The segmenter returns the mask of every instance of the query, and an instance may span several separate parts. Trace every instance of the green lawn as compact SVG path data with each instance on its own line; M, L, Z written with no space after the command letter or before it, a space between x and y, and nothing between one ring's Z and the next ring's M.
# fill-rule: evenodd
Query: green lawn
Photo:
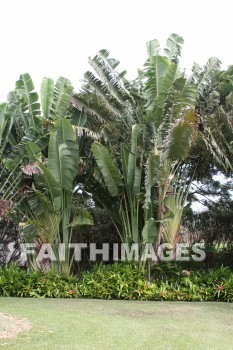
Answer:
M128 350L132 349L149 350L155 349L178 350L188 349L209 350L233 350L233 304L221 303L156 302L138 302L116 301L57 299L34 299L0 298L0 312L27 319L33 326L31 330L19 334L16 339L0 339L0 349L35 350L73 349L82 350Z

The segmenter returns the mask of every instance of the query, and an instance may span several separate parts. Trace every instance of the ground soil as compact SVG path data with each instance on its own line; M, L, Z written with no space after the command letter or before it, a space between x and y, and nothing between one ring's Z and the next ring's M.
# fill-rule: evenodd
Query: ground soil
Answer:
M28 319L21 318L0 312L0 339L14 338L20 333L28 330L33 326L26 320Z

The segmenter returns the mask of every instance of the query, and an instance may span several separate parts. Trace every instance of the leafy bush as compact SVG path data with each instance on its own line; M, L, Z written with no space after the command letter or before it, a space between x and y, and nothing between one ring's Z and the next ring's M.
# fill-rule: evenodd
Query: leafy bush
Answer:
M30 271L28 272L19 268L14 265L7 268L0 269L0 296L23 297L48 297L55 298L59 297L64 298L78 296L77 287L77 279L73 277L63 274L57 274L52 271L48 273Z
M105 265L100 264L100 265L95 266L91 272L84 272L82 275L79 286L80 286L81 295L86 298L114 299L138 299L139 294L138 293L139 286L144 283L145 280L144 275L142 270L131 264L125 264L121 264Z
M63 274L58 274L51 271L47 274L40 272L28 272L20 269L13 265L7 268L0 268L0 296L24 297L79 298L117 299L130 300L165 300L198 301L222 301L233 302L233 271L226 267L217 269L202 270L204 269L190 270L185 270L177 264L160 264L155 266L151 272L151 280L148 280L146 271L143 271L133 264L121 263L122 264L104 265L97 265L90 271L84 272L77 277L68 276Z

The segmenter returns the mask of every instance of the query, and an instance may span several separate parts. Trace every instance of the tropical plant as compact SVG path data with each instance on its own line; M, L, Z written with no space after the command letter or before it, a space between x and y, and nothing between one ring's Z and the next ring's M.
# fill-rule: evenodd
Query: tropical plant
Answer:
M138 149L137 151L138 139L139 125L133 125L132 130L131 142L129 148L124 144L121 145L121 150L119 168L115 160L110 154L106 146L96 142L92 144L92 151L97 164L103 178L103 182L109 192L110 196L118 198L118 204L113 212L110 214L117 228L119 234L123 242L127 242L129 243L141 241L140 230L143 221L140 218L141 207L140 202L141 182L142 168L141 164L136 165L136 161L138 158Z
M176 34L170 34L165 48L162 52L157 39L147 43L148 58L143 70L139 72L138 78L132 81L126 79L126 72L117 72L119 61L109 57L109 52L101 49L94 58L88 59L92 70L85 73L84 78L85 82L80 92L75 94L69 80L60 77L55 85L52 79L44 78L41 87L40 96L35 92L33 83L29 74L22 74L16 84L15 90L9 93L8 102L0 105L0 169L1 175L0 196L0 216L5 216L17 201L17 207L23 216L23 228L24 234L33 227L34 237L40 246L45 241L53 244L58 257L60 243L68 244L72 238L73 228L81 223L91 224L92 220L89 214L74 207L73 202L77 188L92 193L94 202L106 208L122 240L131 244L137 241L142 249L148 243L153 243L156 249L161 242L166 242L174 246L179 239L180 223L195 171L199 174L204 161L200 154L208 149L208 157L211 161L210 172L219 165L226 173L232 170L232 68L227 72L220 72L220 60L211 57L203 69L194 63L191 76L187 77L179 67L179 60L183 39ZM67 251L66 260L56 267L61 271L70 272L72 260Z
M168 233L168 225L165 233L164 222L177 220L176 231L169 234L177 237L180 218L186 201L188 186L188 181L192 181L190 175L186 174L186 182L171 180L179 173L178 169L187 155L194 141L197 129L197 117L194 111L196 94L196 88L192 81L188 80L178 69L178 60L182 39L174 34L169 37L164 55L159 55L159 46L156 40L147 43L149 57L146 63L145 71L141 73L141 79L130 83L121 75L114 71L115 66L111 67L111 75L109 69L109 62L116 61L103 56L103 52L98 53L91 62L99 76L86 74L89 78L85 89L89 88L89 92L95 101L103 101L102 105L109 107L110 102L115 102L114 113L107 114L122 122L119 128L121 132L118 138L104 135L104 145L96 142L92 145L92 151L98 167L94 174L99 181L107 190L110 196L117 198L117 205L114 201L110 214L117 227L122 240L127 242L152 243L156 240L157 245L161 242L162 236L166 240ZM81 97L75 96L77 108L82 98L84 108L85 93L80 93ZM172 209L167 204L169 195L175 198ZM117 93L122 93L121 105L116 104ZM171 188L180 184L180 196ZM128 129L124 125L125 119L128 123ZM95 85L98 80L99 90ZM90 113L87 106L87 113Z
M22 178L21 172L19 170L18 163L14 168L10 170L6 167L6 160L12 149L10 142L14 122L15 114L15 109L12 105L8 106L7 103L2 103L0 106L0 180L0 216L5 217L12 208L14 198L17 194L21 184Z
M68 119L62 118L55 121L53 130L50 134L48 149L47 167L39 157L41 150L36 148L36 144L31 142L28 146L31 151L31 159L37 166L39 170L39 174L34 175L35 183L28 195L26 206L24 213L28 219L24 226L28 230L34 228L40 244L45 243L51 243L56 257L56 262L51 265L62 272L70 273L73 261L70 256L69 244L72 239L73 228L79 225L93 224L92 218L86 210L72 207L72 201L75 190L75 179L77 175L79 160L79 148L74 128ZM59 252L61 242L65 248L64 252L65 256L64 261L60 259Z
M209 163L214 164L226 174L232 171L232 150L231 143L233 139L233 97L232 66L226 71L220 72L220 66L221 62L215 57L209 59L206 65L202 68L195 64L193 68L193 73L190 78L193 81L197 83L197 99L196 108L199 118L200 144L204 142L205 153L209 153L210 156Z
M84 126L85 122L80 123L81 115L74 115L70 109L70 103L73 92L73 88L67 79L60 77L55 85L52 79L44 78L41 87L41 110L38 95L34 91L34 86L29 74L23 74L17 82L15 91L10 93L8 97L8 104L2 105L3 120L7 120L8 114L12 121L12 125L6 145L11 150L5 157L5 169L13 173L17 170L19 178L25 177L30 180L23 191L23 195L17 205L18 211L23 215L24 221L21 225L25 234L30 229L30 237L38 243L38 247L43 243L52 243L57 259L59 243L64 243L66 248L65 261L57 264L56 268L61 271L69 273L72 262L69 255L68 244L72 237L72 228L78 225L80 220L82 224L92 224L92 218L85 210L79 211L77 207L74 214L71 210L72 197L75 190L75 180L80 162L78 141L83 132L79 125ZM13 105L16 110L15 115L10 112ZM10 176L6 181L10 182Z
M28 152L30 152L28 144L33 141L43 152L48 145L49 133L52 129L54 119L64 117L64 110L68 110L73 89L67 79L60 77L54 88L52 79L44 78L41 89L41 102L42 112L40 109L39 96L34 90L34 85L29 74L25 73L20 76L20 78L16 83L15 90L8 93L8 102L0 105L0 144L1 166L1 185L0 190L2 199L10 201L11 204L17 194L25 185L20 166L28 165Z

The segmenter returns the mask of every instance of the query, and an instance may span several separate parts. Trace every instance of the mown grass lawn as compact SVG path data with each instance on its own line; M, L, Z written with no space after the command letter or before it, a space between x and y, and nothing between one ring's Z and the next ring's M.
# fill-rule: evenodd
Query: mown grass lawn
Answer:
M187 349L210 350L233 350L233 304L219 303L159 302L139 302L117 301L58 299L34 299L0 298L0 312L27 319L32 325L31 330L21 333L14 339L0 339L0 349L35 350L73 349L82 350L127 350L131 349L150 350L154 349L179 350Z

